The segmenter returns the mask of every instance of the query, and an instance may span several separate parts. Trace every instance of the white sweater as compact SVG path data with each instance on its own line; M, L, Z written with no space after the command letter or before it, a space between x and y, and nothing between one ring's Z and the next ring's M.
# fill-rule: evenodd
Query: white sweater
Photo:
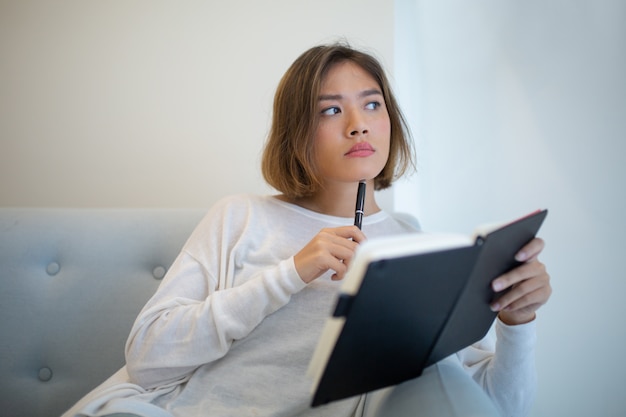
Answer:
M322 215L268 196L234 196L221 200L210 210L191 236L155 294L140 313L131 331L126 348L126 366L74 406L65 416L83 415L94 416L120 412L130 412L151 417L166 416L352 416L360 398L353 398L310 409L311 381L306 375L306 370L324 323L330 314L339 282L330 280L331 271L307 285L302 281L295 270L293 256L323 228L353 224L353 219ZM534 356L534 324L509 327L497 321L497 351L493 335L456 355L459 361L507 415L523 415L528 411L535 391ZM368 238L417 231L412 225L395 219L383 211L364 218L363 231Z

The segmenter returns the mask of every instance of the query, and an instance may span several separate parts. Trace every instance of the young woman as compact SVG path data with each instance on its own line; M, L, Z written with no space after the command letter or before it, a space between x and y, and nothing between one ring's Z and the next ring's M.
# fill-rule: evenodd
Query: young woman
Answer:
M334 296L358 245L367 238L418 231L415 226L390 215L378 207L373 190L388 187L413 164L407 128L380 64L373 57L344 45L317 46L303 53L286 72L276 92L272 127L262 160L263 177L281 193L273 196L240 195L225 198L212 207L189 239L157 291L136 320L126 345L126 366L67 412L65 416L128 413L143 416L353 416L363 412L363 397L356 397L311 409L311 382L305 374L323 325L333 306ZM498 338L495 350L485 340L458 353L455 360L481 386L503 412L513 415L527 413L534 391L533 351L535 311L550 298L549 276L537 258L544 244L536 238L517 255L525 264L493 281L494 288L514 287L492 307L500 312L496 327ZM358 181L367 180L367 190L362 231L352 225Z

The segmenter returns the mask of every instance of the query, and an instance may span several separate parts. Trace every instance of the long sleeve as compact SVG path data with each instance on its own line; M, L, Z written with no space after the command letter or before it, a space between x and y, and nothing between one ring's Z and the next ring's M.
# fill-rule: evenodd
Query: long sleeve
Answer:
M291 258L239 286L221 291L215 291L202 300L176 295L171 295L156 302L148 304L133 326L126 350L127 368L132 381L146 388L162 385L182 379L200 365L211 362L225 355L233 342L246 336L266 317L288 302L292 294L303 288L292 276L295 272ZM179 259L185 276L199 275L200 266L185 254ZM171 294L168 290L170 286L166 285L163 291ZM186 291L195 289L187 286ZM200 290L201 285L195 285Z
M497 319L495 326L485 339L458 353L459 358L465 368L493 400L503 416L510 417L521 417L529 414L536 395L536 386L537 382L535 364L536 325L534 321L523 325L509 326Z
M198 367L223 357L229 350L233 342L246 336L269 315L289 302L291 296L306 287L296 272L292 256L282 259L264 259L256 262L253 268L247 268L239 259L242 252L252 257L254 249L245 244L240 226L245 223L247 212L243 208L239 213L231 207L227 210L222 210L218 207L215 212L209 213L194 233L172 266L158 290L139 315L131 331L126 347L127 370L132 381L147 389L183 380ZM234 229L224 228L224 224L236 225Z

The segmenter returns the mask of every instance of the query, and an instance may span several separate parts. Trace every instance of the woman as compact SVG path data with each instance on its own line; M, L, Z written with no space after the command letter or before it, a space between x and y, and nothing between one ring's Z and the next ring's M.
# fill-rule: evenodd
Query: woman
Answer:
M124 412L148 416L354 416L363 410L363 398L357 397L310 409L310 380L305 376L307 367L338 288L357 246L367 238L418 231L414 225L396 219L378 207L374 192L367 192L362 230L352 225L358 181L366 179L369 190L386 188L413 164L407 129L381 66L373 57L343 45L317 46L303 53L286 72L276 92L272 127L261 164L265 180L281 193L275 196L231 196L214 205L193 233L157 291L136 320L126 346L127 365L65 415L103 415ZM527 412L534 389L532 346L534 313L550 296L549 278L537 257L544 243L536 238L519 253L520 260L528 261L512 272L494 280L494 288L514 287L492 307L500 311L497 329L501 337L495 353L483 342L458 353L457 359L494 400L500 409L509 414Z

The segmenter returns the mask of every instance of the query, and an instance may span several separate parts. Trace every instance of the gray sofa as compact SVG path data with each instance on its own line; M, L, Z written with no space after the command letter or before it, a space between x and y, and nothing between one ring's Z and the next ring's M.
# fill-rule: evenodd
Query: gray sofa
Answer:
M58 416L86 393L109 377L124 364L124 345L132 324L140 310L159 284L160 280L203 214L204 210L126 209L24 209L0 208L0 416L15 417L43 417Z

